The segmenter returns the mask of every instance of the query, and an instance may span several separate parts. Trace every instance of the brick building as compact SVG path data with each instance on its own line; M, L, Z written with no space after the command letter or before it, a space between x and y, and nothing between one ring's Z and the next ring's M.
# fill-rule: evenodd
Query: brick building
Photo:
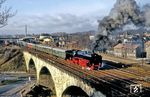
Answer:
M119 43L118 45L114 46L113 50L114 48L114 55L121 57L128 58L138 58L136 57L140 56L141 49L140 49L139 45L133 44L123 44Z

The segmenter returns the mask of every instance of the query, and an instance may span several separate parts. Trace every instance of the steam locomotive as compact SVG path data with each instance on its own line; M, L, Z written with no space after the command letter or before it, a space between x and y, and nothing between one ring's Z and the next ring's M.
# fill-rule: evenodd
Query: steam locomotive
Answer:
M85 68L89 70L97 70L101 67L102 61L102 57L99 55L95 53L87 51L77 50L65 50L57 48L50 47L38 44L23 42L25 41L20 41L19 44L20 45L28 48L37 50L38 52L38 50L52 55L65 59L65 60L73 63L82 66L82 68Z
M73 63L81 65L83 68L87 68L89 70L97 70L101 67L102 61L102 57L99 55L98 54L87 51L75 50L67 50L66 53L66 58L64 59L71 61L69 62L73 62Z

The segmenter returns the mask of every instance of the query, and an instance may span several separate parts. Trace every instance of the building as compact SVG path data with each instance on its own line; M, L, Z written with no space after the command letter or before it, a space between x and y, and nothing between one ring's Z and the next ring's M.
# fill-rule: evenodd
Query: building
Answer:
M114 46L113 50L114 48L114 55L121 57L128 58L138 58L139 57L141 53L141 49L140 49L139 45L133 44L125 44L119 43L118 45Z
M66 37L64 36L52 36L55 44L56 44L57 47L65 47L66 43Z
M70 41L72 42L67 42L66 44L68 49L79 49L78 42L79 41Z
M96 36L93 35L89 36L89 39L92 41L96 40L95 39L95 37Z
M146 54L147 58L149 58L150 60L150 41L149 41L145 43L145 51L147 55Z
M19 40L31 43L37 39L34 37L24 37L20 39Z
M41 41L45 39L46 38L50 38L52 36L48 34L41 34L39 38L40 41L41 39Z
M46 44L50 44L54 42L53 38L51 37L49 38L47 38L43 39L43 43Z

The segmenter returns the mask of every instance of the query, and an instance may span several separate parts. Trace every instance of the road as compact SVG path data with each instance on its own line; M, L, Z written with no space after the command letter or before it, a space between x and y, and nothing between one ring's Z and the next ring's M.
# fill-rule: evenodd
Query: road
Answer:
M25 82L20 82L16 83L7 85L0 86L0 95L4 94L9 91L13 89L21 86L25 84Z
M22 76L24 78L20 78L18 79L21 79L21 81L20 81L6 85L0 86L0 97L20 97L20 93L19 93L21 89L28 85L29 81L28 80L28 76L24 77L26 76ZM12 80L13 78L13 80L17 78L18 78L18 77L19 76L12 73L8 74L0 74L0 80L7 80L5 79L9 80L7 79ZM19 77L20 77L21 77L20 74Z

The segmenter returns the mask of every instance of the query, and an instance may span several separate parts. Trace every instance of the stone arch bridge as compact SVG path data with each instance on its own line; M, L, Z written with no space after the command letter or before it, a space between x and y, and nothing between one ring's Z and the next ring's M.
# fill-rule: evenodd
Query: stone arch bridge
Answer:
M35 54L30 53L26 51L23 52L26 64L27 70L28 72L30 68L31 63L32 65L33 63L35 67L34 67L36 71L37 83L42 83L41 79L44 79L44 73L47 74L48 72L49 76L46 82L42 81L44 82L43 83L49 82L51 86L49 86L56 95L58 97L67 97L64 95L73 95L75 97L105 97L107 96L103 93L95 89L92 85L78 77L62 69L55 66L56 63L52 61L50 62L49 60L45 60L39 57ZM42 75L43 73L43 77Z

